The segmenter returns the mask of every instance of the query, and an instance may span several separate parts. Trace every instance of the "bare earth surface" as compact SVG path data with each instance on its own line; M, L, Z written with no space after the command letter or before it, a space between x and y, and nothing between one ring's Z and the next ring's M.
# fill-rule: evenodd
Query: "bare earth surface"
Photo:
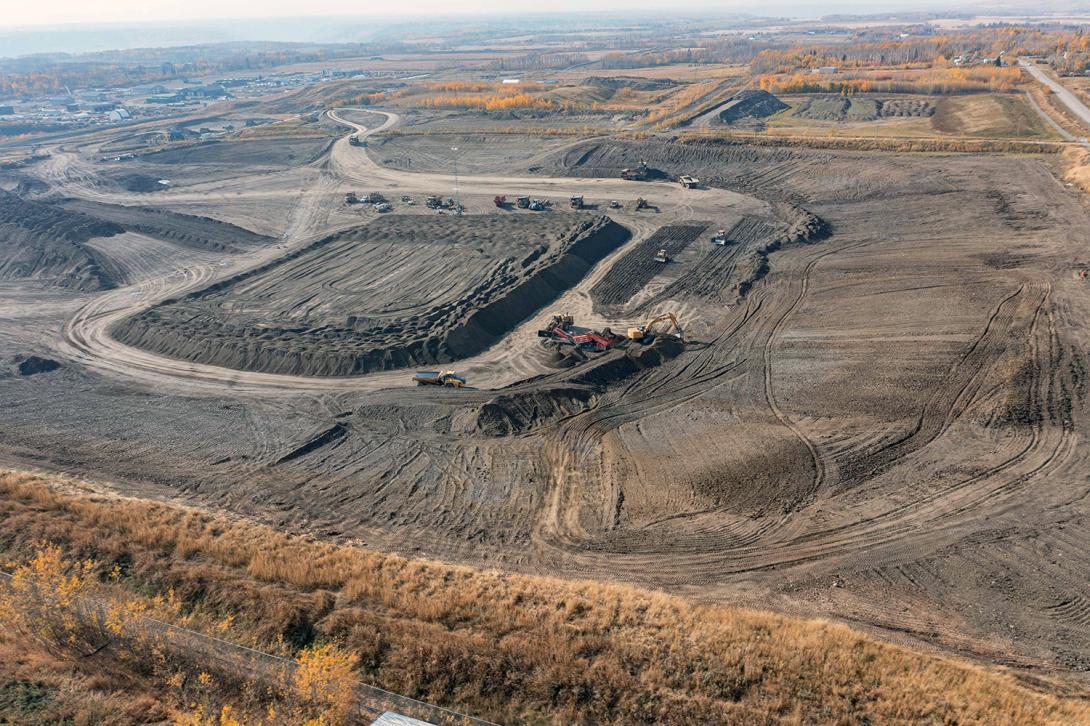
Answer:
M83 215L79 229L57 236L19 226L20 245L50 241L43 255L0 270L0 451L5 460L105 477L138 494L175 497L382 549L521 570L636 582L704 598L842 619L883 633L1018 667L1023 674L1086 689L1090 660L1088 430L1086 336L1090 291L1074 272L1086 262L1090 223L1084 200L1058 182L1046 158L993 155L918 156L592 139L519 150L510 146L458 182L468 215L455 218L398 203L399 195L452 194L451 171L423 143L400 144L410 162L384 167L382 149L351 147L345 138L287 158L233 150L179 161L179 185L151 194L123 190L98 165L95 144L51 149L50 159L23 171L39 182L11 203ZM675 312L685 325L687 344L633 345L563 366L535 334L553 312L571 312L581 326L621 328L662 310ZM525 297L500 328L472 330L465 348L451 345L451 332L568 258L579 234L613 234L540 297ZM471 388L459 391L410 388L412 365L439 361L467 375ZM425 352L352 369L313 362L414 346ZM389 216L343 205L345 191L374 189L396 201ZM497 210L495 194L550 197L554 211ZM667 177L659 182L621 182L616 172L643 160ZM58 370L22 375L18 361L32 354L60 362ZM667 178L694 173L708 185L685 191ZM591 212L566 210L569 194L586 194ZM344 116L353 129L397 116ZM647 260L661 246L675 257L667 266ZM709 244L717 229L729 231L729 246ZM288 340L275 366L263 352ZM652 210L634 210L636 196L651 200ZM86 270L109 272L109 285Z

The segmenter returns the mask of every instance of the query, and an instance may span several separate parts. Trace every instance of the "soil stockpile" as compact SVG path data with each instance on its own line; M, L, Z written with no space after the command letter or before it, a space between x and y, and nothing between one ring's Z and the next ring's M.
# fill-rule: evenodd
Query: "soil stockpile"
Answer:
M738 93L723 105L718 114L719 122L729 124L748 118L765 118L790 107L772 94L762 90L746 90Z
M124 228L115 223L76 212L68 212L52 205L26 200L0 189L0 279L34 278L85 291L111 289L119 283L118 275L105 258L85 243L94 238L112 236L124 232Z
M679 254L702 234L707 229L708 223L695 223L663 227L624 255L590 291L596 311L622 307L663 269L664 263L655 261L654 257L660 249L665 249L671 258Z
M155 208L114 205L84 200L71 199L61 203L64 209L121 226L126 230L140 233L179 245L219 252L239 253L242 249L270 243L273 239L235 225L206 217L177 213Z
M580 279L600 259L628 239L628 231L605 217L559 215L532 217L499 216L451 218L388 217L352 231L329 236L296 253L177 300L169 301L119 324L113 333L123 342L177 358L246 370L321 376L343 376L414 365L447 362L479 353Z
M727 141L720 143L706 142L676 143L664 142L588 141L553 155L541 167L545 173L561 176L618 177L622 169L636 166L642 161L672 177L684 174L694 175L709 186L734 190L767 199L788 201L800 204L852 202L886 197L891 184L909 194L943 194L955 188L948 178L941 175L918 173L918 167L906 158L887 156L877 159L863 152L834 152L796 147L753 147Z
M792 115L802 118L818 120L841 121L850 120L855 121L874 120L879 116L879 102L873 99L865 98L850 98L843 96L827 95L809 97L796 106Z

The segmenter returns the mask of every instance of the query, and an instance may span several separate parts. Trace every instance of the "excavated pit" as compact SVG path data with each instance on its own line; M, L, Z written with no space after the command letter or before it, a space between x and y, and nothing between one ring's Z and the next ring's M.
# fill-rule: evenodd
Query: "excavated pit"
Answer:
M444 363L478 354L580 280L597 262L629 239L629 231L604 216L558 215L547 217L382 218L366 226L327 237L289 255L176 300L168 300L117 325L112 334L126 344L184 360L244 370L297 375L344 376L417 365Z

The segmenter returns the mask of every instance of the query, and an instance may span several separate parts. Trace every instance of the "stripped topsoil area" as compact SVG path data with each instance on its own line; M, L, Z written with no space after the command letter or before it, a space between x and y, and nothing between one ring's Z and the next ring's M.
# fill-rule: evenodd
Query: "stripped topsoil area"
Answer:
M628 231L605 216L560 215L553 217L472 217L452 218L384 217L368 225L329 236L280 259L175 300L167 300L137 316L121 321L112 333L124 343L185 360L244 370L300 375L343 376L427 363L440 363L478 354L579 280L601 259L629 239Z

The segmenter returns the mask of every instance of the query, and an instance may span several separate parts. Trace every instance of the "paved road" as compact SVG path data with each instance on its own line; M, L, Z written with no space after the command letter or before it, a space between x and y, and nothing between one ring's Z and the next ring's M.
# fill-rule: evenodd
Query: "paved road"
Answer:
M1053 91L1061 102L1077 117L1086 124L1090 126L1090 109L1071 91L1048 75L1030 60L1020 59L1019 64L1037 80L1045 85ZM1077 140L1086 145L1090 145L1086 137L1081 137Z

